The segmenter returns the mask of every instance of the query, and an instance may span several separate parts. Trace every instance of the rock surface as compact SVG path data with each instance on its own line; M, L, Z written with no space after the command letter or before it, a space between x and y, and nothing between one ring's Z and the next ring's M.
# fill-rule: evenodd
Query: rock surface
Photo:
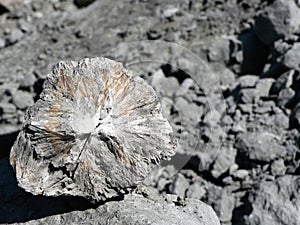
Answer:
M44 218L36 221L31 221L25 224L31 225L40 224L51 224L56 225L63 224L67 221L70 223L77 224L83 221L86 224L129 224L127 225L141 224L174 225L172 224L185 225L218 225L220 223L215 213L210 206L207 205L198 200L188 199L178 201L176 196L169 196L170 199L166 201L155 201L144 197L141 195L131 194L126 196L124 200L109 202L95 209L90 209L82 212L78 211ZM172 202L171 199L175 199Z
M300 219L299 209L300 205L300 201L299 197L300 191L300 177L287 176L280 177L274 181L263 182L259 185L258 190L253 197L253 212L248 216L249 224L288 224L295 225L299 223ZM276 195L273 194L276 193Z
M56 65L44 84L44 89L35 105L28 109L25 122L12 149L10 156L10 161L15 171L20 186L30 193L51 196L67 195L80 196L96 201L101 201L118 196L135 186L145 178L151 168L162 159L167 159L175 153L176 141L171 137L172 129L161 113L160 104L154 90L138 77L133 77L123 68L121 64L105 58L93 58L79 61L61 62Z

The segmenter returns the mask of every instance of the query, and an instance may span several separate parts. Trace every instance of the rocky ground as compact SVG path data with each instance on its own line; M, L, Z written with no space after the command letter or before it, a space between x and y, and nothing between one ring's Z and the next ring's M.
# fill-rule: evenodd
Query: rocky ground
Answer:
M41 223L63 223L68 219L76 223L89 215L90 223L97 221L92 212L115 212L116 206L124 209L117 218L126 218L126 204L134 201L145 207L160 198L180 197L171 200L182 217L194 218L192 214L202 215L196 209L196 202L200 200L212 206L223 224L297 224L300 219L300 156L299 145L300 109L300 2L296 0L215 0L211 1L201 0L132 1L86 0L49 0L45 1L31 0L0 0L0 172L0 223L24 222L34 219L41 219ZM177 153L170 162L166 162L149 176L144 185L151 190L143 200L129 194L119 206L112 202L105 206L94 205L78 197L60 197L54 198L31 195L18 188L13 172L8 163L8 155L24 120L24 111L38 98L45 77L57 61L94 56L104 56L123 62L127 68L143 78L154 87L161 98L164 114L171 124L180 143ZM180 199L192 198L189 210L183 213ZM162 204L151 208L154 212L167 207ZM145 213L142 206L139 213Z

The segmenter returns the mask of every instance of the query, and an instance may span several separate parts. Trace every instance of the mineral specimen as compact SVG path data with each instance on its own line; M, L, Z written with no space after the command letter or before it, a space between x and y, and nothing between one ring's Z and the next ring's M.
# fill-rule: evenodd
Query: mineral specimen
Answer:
M172 136L172 128L162 115L159 100L151 86L147 85L143 79L132 75L123 68L122 64L105 58L89 58L78 61L61 62L54 66L52 73L48 75L39 100L31 107L27 111L24 125L15 142L10 155L10 161L15 171L19 185L28 192L50 196L67 195L81 196L94 201L101 201L121 195L144 179L149 171L163 159L167 159L175 153L176 142Z

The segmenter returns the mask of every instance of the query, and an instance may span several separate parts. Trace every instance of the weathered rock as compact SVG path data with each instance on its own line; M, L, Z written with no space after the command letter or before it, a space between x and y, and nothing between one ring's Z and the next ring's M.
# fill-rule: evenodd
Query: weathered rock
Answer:
M20 40L23 36L23 32L19 29L15 28L17 29L13 29L9 35L8 34L7 40L8 44L14 44Z
M224 148L221 148L214 162L212 172L211 170L211 175L212 173L213 177L217 178L221 175L226 172L235 161L235 159L237 152L235 148L228 148L222 147Z
M164 201L155 201L136 194L126 195L125 200L119 201L115 201L109 202L95 209L91 209L84 211L71 212L64 214L52 216L25 223L29 225L42 224L49 224L58 225L63 223L72 224L78 224L82 223L87 224L126 224L130 225L139 224L144 224L171 225L175 224L186 225L199 225L203 224L208 225L212 224L216 225L221 224L211 207L198 200L190 199L180 200L178 201L176 196L169 196L170 200ZM171 199L175 199L172 202Z
M299 176L284 175L284 176L278 177L275 181L261 182L257 190L253 190L251 198L253 198L253 209L252 213L248 217L248 224L252 225L257 224L272 224L277 225L284 224L295 225L299 224L300 218L300 185L300 180Z
M280 176L285 174L286 168L284 162L285 161L281 158L278 159L273 161L271 165L271 173L274 175Z
M235 200L233 195L226 190L223 190L222 193L220 203L220 221L224 223L224 222L228 222L231 221L232 217L232 213L235 205Z
M300 69L300 43L295 43L292 47L292 48L287 51L283 58L283 63L287 68L292 69ZM300 14L300 9L299 12Z
M24 91L17 91L13 96L13 103L20 109L24 109L30 106L34 103L32 94L29 93Z
M284 156L286 155L286 151L284 147L279 143L275 135L272 134L268 132L260 131L262 132L251 132L240 134L238 135L236 145L235 145L238 150L247 156L252 160L266 161L270 161L276 158L277 157Z
M120 195L143 180L150 169L162 159L166 159L173 155L175 150L175 142L171 135L172 129L161 113L159 100L152 88L146 84L144 80L138 77L133 77L123 68L121 64L105 58L93 58L79 61L61 62L54 67L52 72L47 78L40 99L33 106L28 109L26 120L11 151L10 160L15 171L20 186L28 192L50 196L67 195L81 196L96 201L105 200L112 197Z
M256 34L260 40L264 43L268 45L279 39L290 35L294 32L298 30L300 23L300 8L296 5L294 0L277 0L267 7L263 13L258 16L255 22L255 30Z
M293 76L294 72L295 71L291 70L287 72L282 74L274 83L271 89L271 92L275 94L277 94L283 89L287 88L291 86L293 82Z
M274 82L274 79L272 78L265 78L263 79L259 79L259 80L256 85L256 89L257 91L259 96L261 97L265 97L269 96L270 92L271 89Z
M295 95L295 91L291 88L284 88L286 89L282 89L279 93L277 100L277 104L282 107L286 106L291 100L294 96Z
M176 177L176 178L172 184L170 186L170 192L173 194L175 194L181 197L185 197L185 195L186 191L189 186L189 182L188 181L182 174L178 174Z
M246 76L241 76L238 80L240 84L240 87L243 88L254 88L259 78L258 76L252 75L244 75Z

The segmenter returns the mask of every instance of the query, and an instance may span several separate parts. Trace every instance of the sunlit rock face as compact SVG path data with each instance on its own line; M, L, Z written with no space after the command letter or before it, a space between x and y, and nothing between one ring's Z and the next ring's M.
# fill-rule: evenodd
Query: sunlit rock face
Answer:
M151 86L147 85L143 79L131 76L129 72L123 68L122 64L105 58L89 58L78 61L60 62L54 67L52 73L47 76L40 98L34 105L27 110L25 122L11 151L10 160L11 164L15 170L19 185L27 191L36 194L41 194L49 196L68 195L82 196L93 201L101 201L121 195L142 181L154 165L158 163L163 159L167 159L175 153L176 142L172 137L172 129L166 119L162 116L159 100Z

